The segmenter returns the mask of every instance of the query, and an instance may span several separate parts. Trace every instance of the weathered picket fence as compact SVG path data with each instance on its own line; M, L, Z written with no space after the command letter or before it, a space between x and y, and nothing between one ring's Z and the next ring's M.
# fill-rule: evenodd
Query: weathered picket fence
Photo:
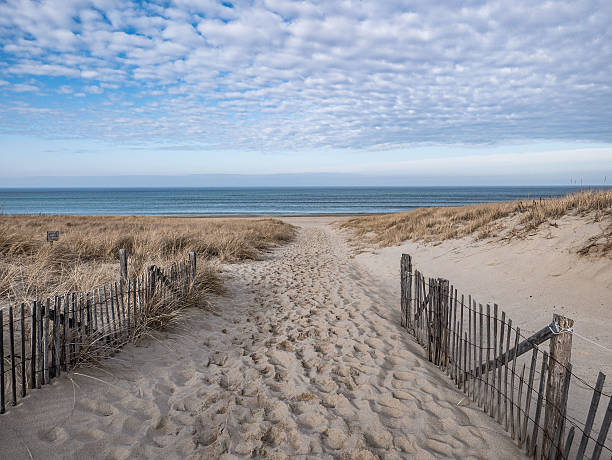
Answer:
M567 413L568 394L572 380L577 379L584 385L585 381L572 373L571 354L573 320L555 314L551 323L529 337L523 337L518 327L513 327L511 319L495 305L484 308L470 296L460 295L446 279L427 278L417 270L413 270L411 257L404 253L401 260L401 323L426 350L428 359L441 368L463 393L505 428L528 456L548 460L552 459L587 458L598 460L603 453L609 459L612 452L608 434L612 418L612 396L602 393L605 377L600 371L595 387L588 385L592 392L591 403L585 423L581 422ZM609 399L598 434L592 432L601 395ZM549 353L537 347L548 340L550 344Z
M176 262L165 268L150 266L143 275L128 279L127 262L127 253L123 248L120 252L120 280L87 292L71 293L42 300L33 300L30 305L23 304L0 311L0 413L5 413L8 401L14 406L31 390L47 384L94 353L98 356L111 354L128 341L151 320L151 308L169 301L179 300L188 293L196 278L196 255L192 250L188 260Z

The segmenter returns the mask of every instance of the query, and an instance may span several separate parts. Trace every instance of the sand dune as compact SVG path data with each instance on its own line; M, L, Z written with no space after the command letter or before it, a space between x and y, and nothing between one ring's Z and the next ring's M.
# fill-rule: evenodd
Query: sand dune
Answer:
M137 346L129 346L99 369L83 369L31 394L21 405L0 418L0 458L167 458L274 458L348 459L439 458L522 458L522 454L498 425L477 409L463 406L463 396L422 356L422 351L399 326L398 297L354 260L341 235L322 219L293 219L301 227L295 242L277 249L264 260L226 266L229 295L216 300L212 311L191 311L181 329L156 335Z
M496 239L476 240L470 237L445 241L434 245L407 241L398 246L369 250L355 258L374 275L378 284L385 286L398 297L399 261L402 253L411 254L414 266L428 276L444 277L450 280L460 292L473 295L482 303L497 303L521 329L528 336L551 322L553 312L575 319L572 353L573 372L593 386L600 370L608 375L603 392L610 395L612 390L612 330L609 326L612 322L612 259L608 257L580 256L577 252L594 236L601 235L610 224L610 219L594 223L589 217L566 216L556 221L555 226L548 225L522 239L500 241ZM592 396L592 390L575 380L570 388L568 407L569 414L584 423ZM596 418L595 427L599 428L605 412L601 407ZM548 350L547 342L541 349ZM607 442L612 441L611 432Z

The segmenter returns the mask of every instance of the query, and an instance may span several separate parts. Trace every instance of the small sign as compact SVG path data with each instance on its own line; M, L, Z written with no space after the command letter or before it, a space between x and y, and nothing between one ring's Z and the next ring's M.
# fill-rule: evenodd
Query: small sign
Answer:
M59 231L47 231L47 241L50 242L56 241L59 240Z

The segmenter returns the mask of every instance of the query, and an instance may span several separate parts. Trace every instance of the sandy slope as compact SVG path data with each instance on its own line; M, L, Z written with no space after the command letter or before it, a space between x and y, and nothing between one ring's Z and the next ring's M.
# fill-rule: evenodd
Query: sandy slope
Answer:
M297 241L277 250L265 260L226 267L231 296L218 300L212 312L193 311L181 330L159 335L138 346L130 346L99 370L84 370L72 376L72 382L64 377L46 389L33 392L21 406L0 417L0 458L73 458L340 458L344 459L393 458L519 458L523 456L499 426L477 409L465 408L463 398L432 365L423 358L421 351L398 325L397 297L352 259L343 239L321 219L295 219L302 226Z
M375 276L378 282L399 296L399 261L402 253L411 254L414 266L428 276L448 278L461 293L473 295L481 303L498 303L527 336L551 322L553 313L559 313L575 320L575 332L597 343L596 345L574 334L572 352L573 371L593 386L600 370L608 376L604 388L607 394L612 393L612 269L612 258L579 256L576 252L592 236L600 233L610 222L593 222L581 217L565 217L557 222L558 227L546 227L524 239L517 239L507 242L491 241L475 241L471 238L446 241L437 245L408 242L398 246L368 251L355 258ZM570 391L569 413L585 422L592 394L591 390L578 382L573 382ZM600 428L607 401L607 397L601 404L595 426ZM612 432L607 440L612 443Z

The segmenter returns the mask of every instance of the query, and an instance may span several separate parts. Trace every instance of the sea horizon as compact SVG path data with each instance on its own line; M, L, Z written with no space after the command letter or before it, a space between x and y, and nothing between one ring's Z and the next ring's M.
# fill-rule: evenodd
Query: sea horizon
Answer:
M423 186L316 186L171 187L20 187L0 188L0 213L7 215L27 214L96 215L185 216L293 215L368 214L401 212L422 207L441 206L457 206L481 203L557 197L582 190L611 188L608 186L573 185L561 186L455 186L449 185Z

